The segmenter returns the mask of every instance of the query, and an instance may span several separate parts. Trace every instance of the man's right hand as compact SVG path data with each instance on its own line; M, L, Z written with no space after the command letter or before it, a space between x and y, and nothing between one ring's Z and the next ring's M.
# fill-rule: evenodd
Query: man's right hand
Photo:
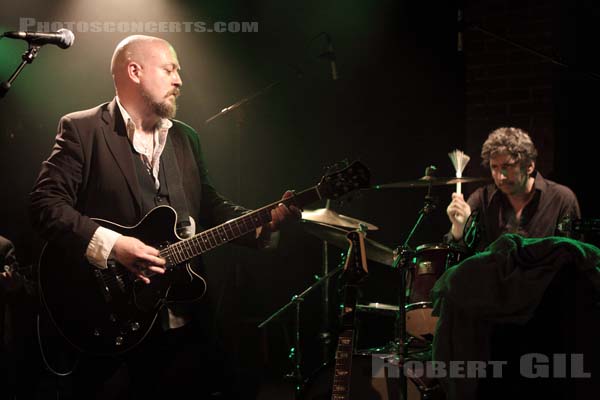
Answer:
M462 192L461 194L453 193L451 202L447 208L447 214L452 224L451 233L454 239L458 241L458 240L462 239L465 225L467 220L471 214L471 209L468 203L465 201Z
M166 262L164 259L159 257L159 250L145 244L141 241L133 237L125 236L120 236L113 246L112 253L116 260L132 272L139 278L146 283L150 283L150 279L144 274L150 271L161 274L165 272L164 266Z

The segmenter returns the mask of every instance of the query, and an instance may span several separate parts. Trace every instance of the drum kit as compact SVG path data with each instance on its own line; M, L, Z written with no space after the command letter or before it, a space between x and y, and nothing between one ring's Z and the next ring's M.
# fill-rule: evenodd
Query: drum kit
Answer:
M362 315L382 315L393 318L394 339L383 347L355 350L355 356L386 354L397 355L399 359L409 359L409 348L415 354L423 354L430 350L438 317L432 316L432 304L430 292L436 282L447 269L461 261L465 255L449 245L441 243L429 243L420 245L413 249L407 245L424 218L436 208L431 193L431 186L453 185L457 183L488 182L486 178L453 177L441 178L431 176L436 167L428 167L425 176L415 180L376 185L369 190L382 190L423 187L428 189L423 208L419 212L418 219L403 244L394 249L369 238L364 239L364 252L367 259L387 267L398 272L399 296L397 304L391 304L374 302L357 304L356 309L359 322ZM317 281L260 324L258 328L263 327L290 307L295 306L295 342L289 356L294 362L294 370L286 377L294 382L296 398L308 399L327 398L326 393L310 388L313 378L305 379L301 373L300 334L300 306L305 296L318 287L322 287L323 327L320 337L323 344L323 368L331 364L331 343L329 329L329 279L342 270L343 262L335 269L329 270L327 253L329 245L342 249L348 249L347 234L354 230L359 230L363 232L375 231L379 229L376 225L348 216L340 214L330 208L330 204L328 200L325 208L302 211L302 225L305 231L323 241L323 265L322 272ZM406 382L406 378L397 387L404 387L402 399L412 400L406 393L406 387L414 389L415 382Z

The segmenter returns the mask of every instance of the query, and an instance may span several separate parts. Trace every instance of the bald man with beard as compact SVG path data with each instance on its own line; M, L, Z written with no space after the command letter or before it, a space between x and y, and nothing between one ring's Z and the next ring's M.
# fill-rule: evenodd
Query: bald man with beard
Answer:
M93 217L115 222L123 226L132 226L157 205L171 205L178 213L177 232L184 238L197 232L196 226L211 227L237 217L248 211L222 197L210 183L197 133L190 126L174 119L177 108L176 102L181 90L180 63L174 48L166 41L155 37L135 35L126 38L117 45L111 61L111 68L116 94L113 100L91 109L72 113L61 118L55 143L50 156L44 163L31 195L31 214L34 227L44 238L83 256L95 268L107 268L107 261L114 259L148 284L147 270L163 275L165 262L157 249L134 237L123 235L99 225ZM202 326L207 321L193 321L191 310L169 308L155 325L148 339L123 358L128 364L134 398L142 398L159 393L171 395L191 384L194 393L198 393L198 379L204 371L197 362L215 355L206 356L198 341L208 340ZM77 396L87 396L102 392L103 383L120 360L91 358L84 355L74 374ZM264 244L281 223L300 216L299 210L282 204L272 211L272 221L240 239L241 243L259 246ZM222 360L212 359L211 371ZM286 191L284 199L292 194Z

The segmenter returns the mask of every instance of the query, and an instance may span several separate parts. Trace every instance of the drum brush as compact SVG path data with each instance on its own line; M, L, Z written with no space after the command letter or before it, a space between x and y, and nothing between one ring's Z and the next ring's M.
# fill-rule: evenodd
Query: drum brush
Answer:
M470 157L460 150L456 149L448 154L451 160L456 172L456 178L462 178L462 173L470 159ZM461 183L460 181L456 183L456 193L461 195Z

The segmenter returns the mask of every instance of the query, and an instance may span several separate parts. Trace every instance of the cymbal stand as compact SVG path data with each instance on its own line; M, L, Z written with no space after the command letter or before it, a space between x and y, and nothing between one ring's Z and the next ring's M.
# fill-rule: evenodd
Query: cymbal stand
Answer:
M426 215L430 214L436 207L435 200L431 193L431 184L429 184L423 207L420 211L416 222L402 245L398 247L395 251L396 256L394 260L393 267L398 269L400 276L400 287L398 305L398 310L396 320L396 329L398 341L398 354L402 354L402 366L406 362L408 355L408 348L409 342L406 327L406 313L407 293L408 289L407 284L407 274L409 270L411 261L415 255L415 251L409 247L410 241ZM399 373L400 397L401 400L407 400L407 381L404 373ZM429 166L426 170L426 176L430 176L435 170L435 166Z
M323 314L321 331L319 332L319 336L322 346L322 362L325 363L329 361L330 349L331 342L330 319L329 292L330 285L327 283L323 285L322 292L322 316ZM323 239L322 258L322 276L327 276L329 272L329 261L328 242ZM331 200L327 199L325 208L329 210Z
M318 280L299 294L292 296L290 301L258 325L258 328L263 328L271 321L279 316L292 305L295 306L294 325L294 343L290 350L289 356L293 359L293 370L284 376L294 382L294 392L296 400L300 398L304 387L304 379L302 375L301 368L302 357L300 343L300 311L302 302L307 295L322 284L326 285L330 278L332 277L343 269L345 259L345 255L339 266L327 274L316 278Z

